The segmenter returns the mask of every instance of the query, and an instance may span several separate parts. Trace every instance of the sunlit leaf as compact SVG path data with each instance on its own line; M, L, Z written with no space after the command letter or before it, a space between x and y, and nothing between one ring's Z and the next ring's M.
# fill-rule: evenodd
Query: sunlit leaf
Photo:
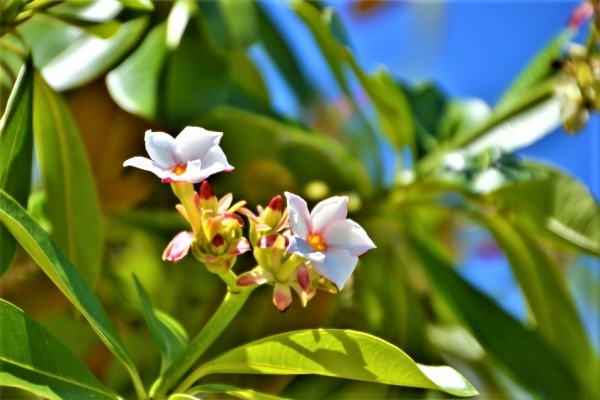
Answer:
M233 397L246 400L274 400L281 399L281 397L270 395L247 389L243 389L228 385L216 384L206 384L193 387L186 391L189 395L199 395L208 393L221 394L226 394ZM175 400L179 399L178 395L169 396L169 400Z
M376 337L360 332L331 329L316 329L279 334L241 346L222 355L202 366L192 375L197 378L214 373L291 374L316 374L395 385L415 387L438 390L458 396L472 396L478 394L471 384L452 368L443 366L426 366L417 364L398 348Z
M33 149L33 66L31 62L27 62L22 68L8 102L7 109L0 122L0 188L11 195L18 202L26 208L30 190L31 172ZM13 258L17 248L17 242L4 226L0 224L0 273L0 277L6 272Z
M584 392L570 368L563 359L546 341L541 335L526 328L510 316L491 300L463 280L453 269L447 255L429 238L425 238L422 233L411 232L409 237L411 247L427 272L436 291L448 304L459 319L469 330L489 355L513 378L529 389L544 397L576 397Z
M100 25L92 25L82 28L71 25L63 21L43 15L36 15L19 26L19 31L31 45L35 64L49 84L56 90L61 91L71 89L89 82L101 76L133 48L140 38L147 26L149 21L147 17L136 18L126 22L120 23L113 21ZM109 34L115 29L114 33L105 39L101 36Z
M100 212L93 175L81 138L71 115L63 99L48 86L40 76L36 74L34 89L34 131L43 182L47 197L47 208L49 220L52 224L52 233L58 244L69 256L88 282L92 285L99 272L102 255L102 237L100 223Z
M0 338L0 386L17 387L34 393L44 398L53 399L75 398L80 399L118 399L117 395L101 384L97 379L65 346L41 326L12 304L0 299L0 325L4 331Z
M152 336L160 351L163 359L161 370L165 370L187 345L187 337L182 327L175 321L164 313L159 313L153 308L149 298L139 281L135 276L133 276L138 296L142 306L142 310Z
M2 190L0 190L0 220L10 231L32 258L46 274L88 321L98 335L119 361L123 363L128 370L138 391L138 395L143 395L143 389L136 368L126 351L115 329L99 301L78 271L45 231L35 222L19 204Z
M126 7L128 8L141 10L148 11L152 11L154 8L154 4L153 6L152 0L117 0L121 3Z
M600 256L600 206L590 192L581 182L561 171L540 164L526 163L531 168L540 171L542 177L527 182L517 182L490 193L490 197L501 206L515 216L514 220L517 224L534 233L543 235L559 243L567 243L579 250L595 256Z

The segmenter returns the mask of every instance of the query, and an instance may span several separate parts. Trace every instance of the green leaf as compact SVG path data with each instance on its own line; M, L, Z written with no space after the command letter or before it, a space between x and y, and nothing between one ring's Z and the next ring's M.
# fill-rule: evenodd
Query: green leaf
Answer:
M29 61L22 67L8 102L7 109L0 123L0 188L7 192L20 204L26 208L30 190L31 170L33 150L33 64ZM0 277L6 272L13 258L17 248L17 242L4 226L0 224L0 268Z
M315 90L303 71L299 66L299 62L282 35L265 10L265 3L261 2L256 2L258 22L260 30L260 40L265 49L296 95L299 100L303 105L307 105L315 96Z
M101 384L96 378L66 347L39 324L13 305L0 298L0 325L3 329L3 333L0 337L0 386L18 387L34 393L44 398L55 399L75 398L80 399L118 399L117 395Z
M43 15L35 15L24 23L18 26L18 30L31 46L34 60L37 69L41 71L45 79L55 90L60 91L68 90L90 82L104 74L130 51L137 44L149 23L148 17L144 16L121 23L117 21L111 21L100 24L80 23L84 26L74 26L58 19Z
M42 179L47 196L47 206L48 216L52 225L52 234L58 244L78 268L89 284L93 284L100 270L103 246L100 222L100 211L94 179L84 146L72 116L62 97L53 91L40 76L36 74L34 85L34 130L37 152L41 168Z
M131 113L150 119L155 118L157 112L159 95L158 80L161 73L164 60L167 54L167 47L166 34L167 26L165 22L156 26L147 34L139 47L120 65L107 75L107 85L113 98L122 108Z
M427 272L436 291L448 304L456 315L483 347L488 355L493 359L511 376L525 387L543 397L579 397L584 392L569 367L562 358L546 341L541 335L526 328L502 310L494 302L467 283L454 271L448 257L432 240L427 238L422 233L409 232L409 239L411 248Z
M292 8L310 30L339 86L347 95L351 94L350 89L344 76L343 65L343 48L330 31L328 25L326 16L322 15L320 11L307 2L300 0L291 1Z
M593 349L584 329L576 308L574 300L567 286L564 276L560 275L558 268L533 238L524 234L507 220L501 216L491 216L479 214L474 217L487 227L507 256L515 276L518 281L533 315L539 327L540 334L545 338L547 342L553 345L566 361L570 363L571 368L582 382L582 386L591 391L597 390L596 377L592 371L597 370L599 366Z
M154 6L152 0L119 0L119 2L128 8L140 10L145 11L150 11L154 10Z
M218 384L207 384L194 387L185 392L189 395L193 395L206 393L225 394L241 399L248 400L277 400L282 398L280 397L266 394L247 389L243 389L228 385ZM184 400L186 397L177 397L182 395L180 394L176 394L169 397L169 400L177 400L179 399Z
M515 223L534 234L541 235L556 242L597 257L600 257L600 206L586 187L575 178L561 171L540 164L529 163L525 164L543 176L539 179L523 182L517 182L499 189L489 194L490 198L512 216Z
M439 390L458 396L472 396L478 394L471 384L452 368L444 366L426 366L417 364L398 348L376 337L360 332L331 329L314 329L281 334L262 339L234 349L201 366L193 375L197 378L214 373L289 374L315 374L387 384Z
M159 349L162 356L162 362L161 371L164 371L186 346L188 341L187 335L183 329L174 319L163 313L159 313L153 308L149 298L136 276L134 274L133 277L138 295L142 306L142 310L147 323L153 338Z
M287 190L297 189L314 180L322 181L334 192L355 190L365 197L370 195L372 190L364 165L343 146L332 140L267 117L227 107L220 107L197 121L198 125L218 131L227 132L223 137L221 144L230 159L236 160L236 167L245 172L241 174L232 174L227 177L229 185L244 194L248 201L259 204L270 200L275 193ZM248 138L262 138L256 140Z
M227 29L228 43L228 50L239 49L243 49L254 43L258 37L258 24L256 8L254 1L250 0L218 0L218 4L222 14Z
M553 62L561 59L566 46L575 33L573 29L567 29L562 32L553 39L529 64L511 85L496 104L495 109L498 111L511 108L513 102L520 96L535 85L557 73L557 69L553 67Z
M401 150L407 146L415 155L415 137L413 117L408 100L401 87L396 84L388 71L382 68L372 75L367 75L358 64L350 51L346 51L346 59L377 110L379 116L382 129L396 149Z
M146 397L135 366L128 355L115 329L99 301L78 271L45 231L37 224L17 202L0 189L0 220L9 230L31 257L77 309L81 312L102 340L119 361L123 363L130 373L139 396Z

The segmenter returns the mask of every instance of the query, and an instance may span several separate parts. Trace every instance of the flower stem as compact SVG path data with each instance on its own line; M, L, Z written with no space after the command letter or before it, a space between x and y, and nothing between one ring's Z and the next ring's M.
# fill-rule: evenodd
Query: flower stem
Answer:
M174 193L178 198L185 209L187 217L195 235L198 233L202 224L199 211L194 201L194 188L193 184L186 182L172 182L171 186Z
M188 345L165 372L161 375L153 385L150 391L150 399L161 399L165 397L168 391L176 385L183 376L204 353L230 323L242 307L255 287L249 287L238 293L228 292L219 308L201 331Z

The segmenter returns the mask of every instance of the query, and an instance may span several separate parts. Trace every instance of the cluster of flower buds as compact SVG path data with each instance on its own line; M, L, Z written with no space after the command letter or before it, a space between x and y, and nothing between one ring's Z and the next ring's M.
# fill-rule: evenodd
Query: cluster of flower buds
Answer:
M580 45L572 44L569 51L568 59L563 62L563 69L566 73L569 84L562 86L567 89L562 91L567 100L562 110L565 131L569 133L575 133L584 128L588 121L592 110L600 111L600 54L590 54L586 48Z
M266 208L258 207L258 216L244 207L244 200L232 205L232 194L227 194L220 201L204 179L217 172L233 170L219 146L221 133L207 131L201 128L187 127L177 138L158 132L146 132L146 147L151 159L137 157L127 160L124 164L151 171L161 178L163 182L170 183L174 192L181 202L175 207L190 225L192 230L178 233L163 252L163 259L176 263L190 252L212 272L224 276L232 273L231 269L239 255L253 248L253 254L258 264L254 269L235 278L234 286L241 288L269 283L274 286L273 302L280 311L285 311L292 302L292 289L297 293L304 307L319 288L334 293L342 289L356 267L359 256L375 246L361 226L346 217L348 197L333 197L321 202L309 213L306 202L299 196L286 192L287 208L282 210L282 196L274 197ZM243 235L243 220L236 212L248 217L250 242ZM192 184L202 182L199 192L195 192Z

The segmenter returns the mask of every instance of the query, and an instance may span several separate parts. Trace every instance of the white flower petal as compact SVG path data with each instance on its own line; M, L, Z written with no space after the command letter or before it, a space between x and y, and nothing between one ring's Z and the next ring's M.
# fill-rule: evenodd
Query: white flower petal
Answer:
M342 290L346 282L352 274L358 261L358 257L354 256L345 250L325 251L325 259L321 262L311 262L314 269L321 275L335 283L339 290Z
M175 140L176 142L175 152L178 162L183 163L194 160L203 160L207 154L214 146L218 146L223 133L209 131L199 127L194 127L188 126L179 134Z
M145 136L145 147L151 159L164 169L172 169L178 162L175 155L175 151L176 143L174 137L162 132L158 132L146 131Z
M303 239L295 236L289 237L289 244L286 250L286 253L291 254L296 254L302 257L310 260L316 262L321 262L325 259L325 255L320 252L315 252L313 248Z
M216 172L225 171L230 171L235 168L229 164L225 155L222 149L218 145L211 148L201 160L204 168L215 172L208 173L210 175Z
M312 230L312 224L306 202L300 197L288 192L284 192L287 200L289 215L290 227L293 234L305 239Z
M152 172L160 178L163 179L171 175L175 175L168 169L163 168L155 162L147 158L141 157L134 157L125 161L123 165L124 167L129 166Z
M367 251L376 247L363 228L355 222L349 219L348 219L336 223L330 228L324 238L328 248L332 251L343 249L347 250L354 256L359 256Z
M322 201L316 205L311 213L311 218L314 231L323 234L334 224L345 219L347 215L347 208L348 196L336 196Z
M187 163L186 171L183 174L176 176L175 181L184 182L197 183L205 180L208 175L206 175L202 167L202 164L200 160L194 160L196 161L191 161Z

